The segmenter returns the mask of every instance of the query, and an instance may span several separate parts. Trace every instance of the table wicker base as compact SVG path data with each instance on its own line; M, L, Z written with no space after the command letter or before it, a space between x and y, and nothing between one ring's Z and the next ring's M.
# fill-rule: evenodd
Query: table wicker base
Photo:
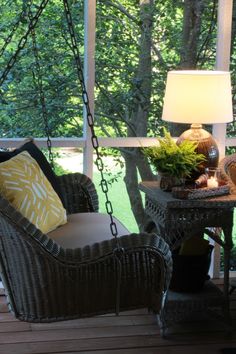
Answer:
M213 316L221 320L225 327L226 331L231 331L231 323L230 318L227 311L227 302L222 291L214 284L210 281L207 281L204 286L203 290L199 292L193 293L182 293L169 290L165 305L164 310L158 320L163 336L167 335L168 329L177 323L188 318L195 313L200 313L204 314L207 312Z

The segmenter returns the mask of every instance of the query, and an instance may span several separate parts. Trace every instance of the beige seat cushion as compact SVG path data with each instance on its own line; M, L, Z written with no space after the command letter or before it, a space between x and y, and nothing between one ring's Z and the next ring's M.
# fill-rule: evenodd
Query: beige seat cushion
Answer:
M64 248L78 248L108 239L110 239L113 237L110 231L110 219L107 214L99 213L80 213L68 215L68 223L54 230L47 235ZM114 222L116 223L118 232L118 236L126 235L130 233L121 222L114 218Z

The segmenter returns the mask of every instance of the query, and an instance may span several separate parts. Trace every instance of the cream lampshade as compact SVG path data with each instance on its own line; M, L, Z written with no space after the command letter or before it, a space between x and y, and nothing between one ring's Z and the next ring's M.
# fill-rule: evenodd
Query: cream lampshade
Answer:
M178 144L184 139L190 139L198 142L197 152L204 154L207 160L201 168L210 167L215 167L218 165L219 153L217 145L211 134L202 128L202 124L209 124L226 123L233 120L232 98L231 89L230 73L225 71L184 70L180 71L170 71L168 74L164 102L162 120L178 123L191 123L191 128L182 134L177 141Z

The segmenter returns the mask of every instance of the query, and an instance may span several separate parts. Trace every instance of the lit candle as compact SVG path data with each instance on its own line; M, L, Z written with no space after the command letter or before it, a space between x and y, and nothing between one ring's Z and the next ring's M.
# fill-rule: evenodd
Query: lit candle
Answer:
M215 177L210 177L207 181L207 187L210 188L214 188L218 187L218 182Z

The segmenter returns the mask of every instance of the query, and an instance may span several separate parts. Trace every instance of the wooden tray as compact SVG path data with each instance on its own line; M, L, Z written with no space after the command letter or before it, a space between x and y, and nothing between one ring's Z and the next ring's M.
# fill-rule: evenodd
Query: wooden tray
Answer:
M196 188L180 187L176 187L172 188L172 193L173 197L180 199L203 199L209 197L213 197L217 196L226 195L230 193L230 189L228 185L224 185L214 188L202 187L204 188Z

